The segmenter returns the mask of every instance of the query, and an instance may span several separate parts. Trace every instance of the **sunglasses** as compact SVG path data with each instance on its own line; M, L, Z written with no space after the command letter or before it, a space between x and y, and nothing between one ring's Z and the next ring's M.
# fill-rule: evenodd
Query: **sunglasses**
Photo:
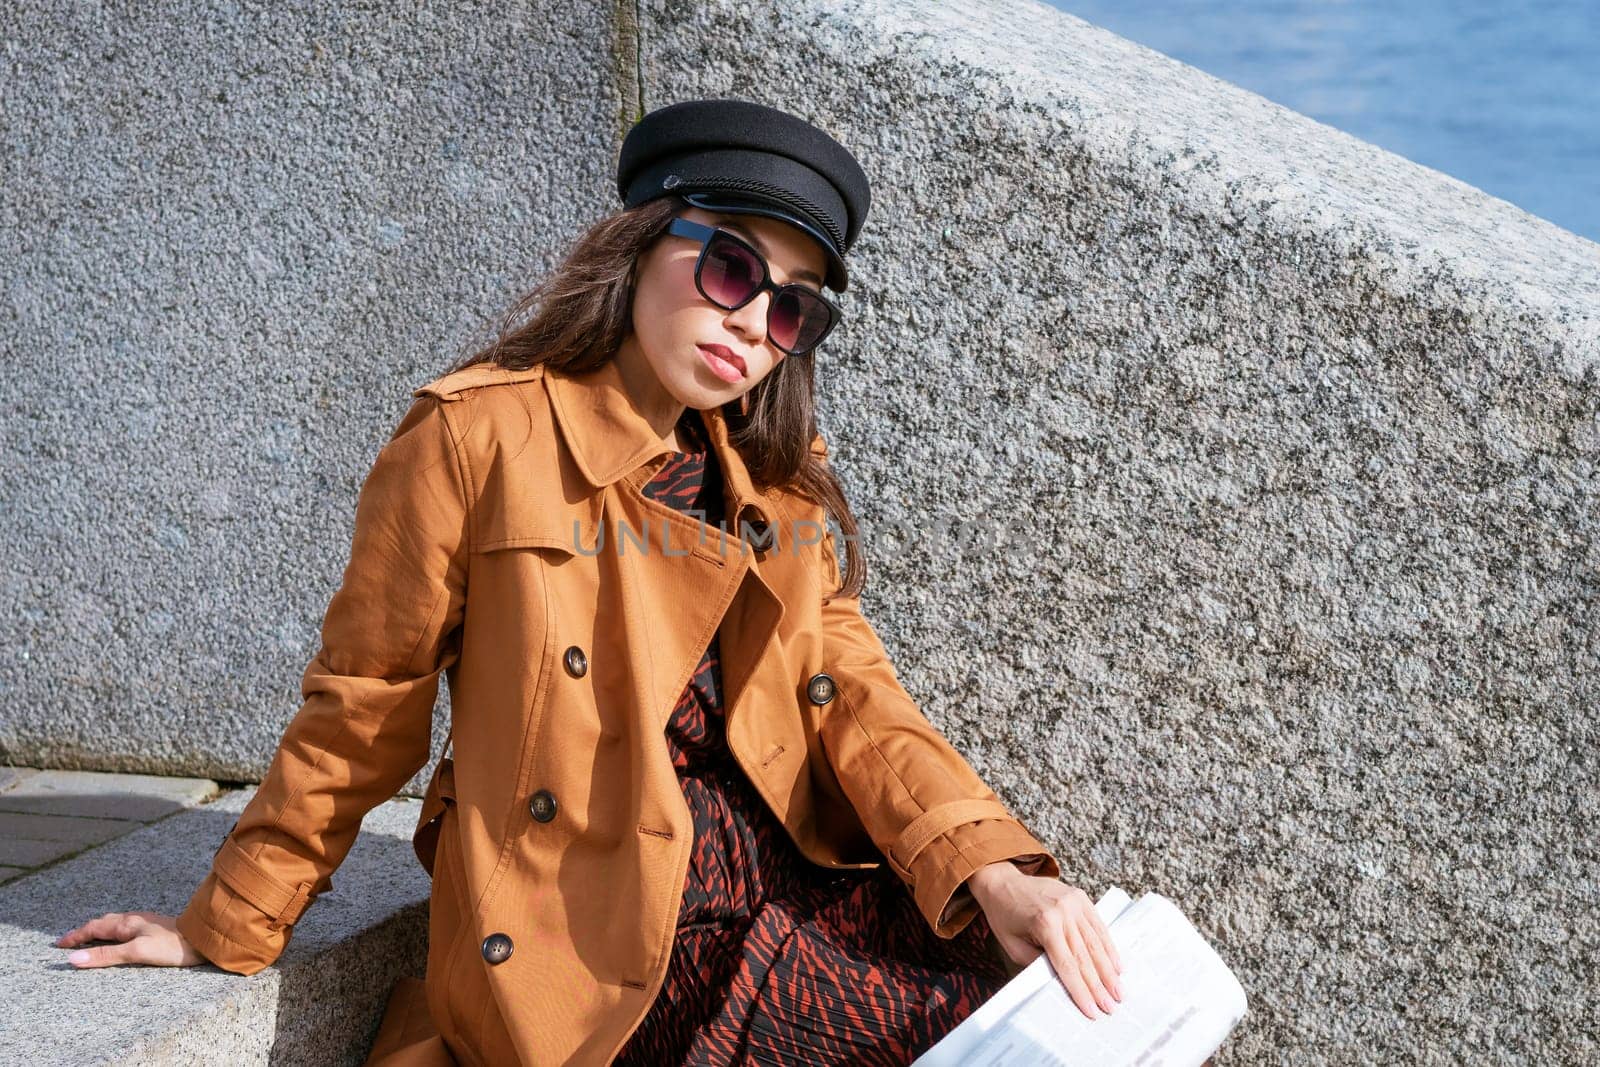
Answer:
M835 328L842 314L839 308L815 290L795 282L779 286L772 282L766 261L756 249L732 233L676 216L666 232L699 241L702 245L694 273L697 289L710 302L729 311L743 306L764 291L772 291L767 318L767 338L788 355L802 355L811 351Z

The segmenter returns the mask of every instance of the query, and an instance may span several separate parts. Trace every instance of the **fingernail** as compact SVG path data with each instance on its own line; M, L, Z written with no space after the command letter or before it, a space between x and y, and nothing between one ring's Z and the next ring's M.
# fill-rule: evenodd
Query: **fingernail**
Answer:
M90 953L86 950L79 950L70 954L68 959L71 964L78 965L89 963L90 958Z

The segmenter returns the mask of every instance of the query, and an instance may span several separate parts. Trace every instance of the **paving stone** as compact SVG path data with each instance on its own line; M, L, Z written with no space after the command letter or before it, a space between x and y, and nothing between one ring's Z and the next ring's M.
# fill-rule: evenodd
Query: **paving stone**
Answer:
M0 839L58 842L86 846L100 843L144 825L141 821L0 811Z
M10 788L0 794L0 812L28 813L152 821L207 801L218 794L218 784L208 779L58 770L42 770L22 777Z
M32 868L41 866L70 855L87 847L73 842L21 839L0 837L0 865Z

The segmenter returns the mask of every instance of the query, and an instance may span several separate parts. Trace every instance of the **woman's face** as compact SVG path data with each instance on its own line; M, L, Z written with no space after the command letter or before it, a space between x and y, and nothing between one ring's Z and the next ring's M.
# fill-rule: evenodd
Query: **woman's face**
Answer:
M664 390L682 405L702 410L735 400L755 386L787 355L767 338L767 313L773 294L765 291L737 310L724 310L703 297L695 285L694 268L702 246L695 240L666 233L639 257L632 308L633 335L624 344L628 357L642 357ZM781 220L758 215L717 213L686 206L680 217L735 232L763 253L773 282L779 285L792 281L818 290L827 265L821 246L801 229ZM742 364L743 373L731 382L719 374L700 346L724 346L733 364Z

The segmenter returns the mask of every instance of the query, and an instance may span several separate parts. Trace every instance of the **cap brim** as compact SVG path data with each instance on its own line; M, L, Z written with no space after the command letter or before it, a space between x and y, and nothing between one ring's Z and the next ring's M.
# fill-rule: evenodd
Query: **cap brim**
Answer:
M845 292L848 276L844 261L824 235L811 223L782 204L748 197L735 197L704 192L692 192L682 195L685 200L703 210L728 213L751 214L779 219L790 223L808 234L822 247L827 263L825 285L837 292Z

